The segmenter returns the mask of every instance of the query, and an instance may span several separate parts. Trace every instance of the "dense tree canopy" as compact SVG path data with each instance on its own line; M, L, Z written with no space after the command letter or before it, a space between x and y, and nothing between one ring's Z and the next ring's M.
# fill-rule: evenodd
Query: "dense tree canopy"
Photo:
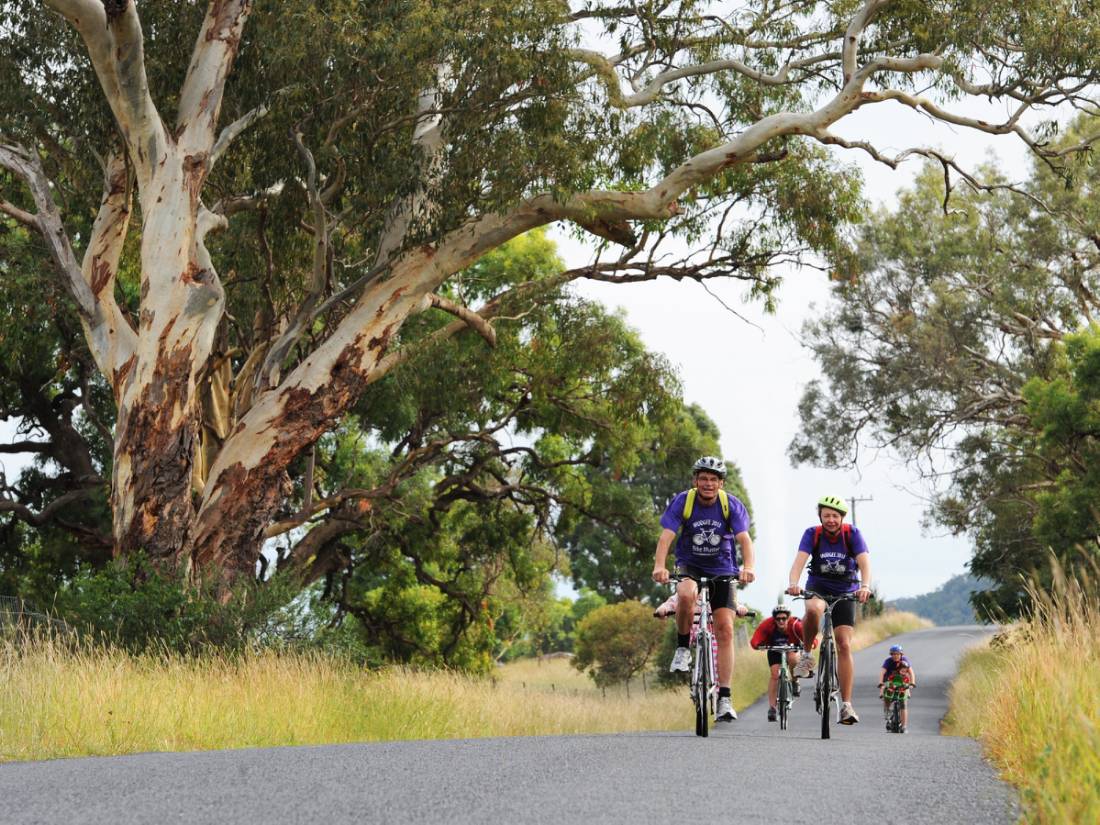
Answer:
M842 229L858 210L858 178L833 160L829 145L855 149L895 163L870 143L841 139L831 127L862 106L901 104L964 128L1016 134L1040 154L1050 148L1021 125L1030 108L1080 102L1099 72L1095 59L1099 15L1071 0L1032 0L991 6L974 0L804 0L739 7L705 0L662 0L630 5L594 0L489 0L290 3L61 0L13 0L0 6L0 243L17 305L36 309L19 323L40 324L39 351L17 362L11 380L29 383L2 411L36 423L43 484L5 482L5 510L43 534L57 560L141 553L220 581L252 576L266 539L289 536L306 578L325 569L315 550L376 494L318 495L317 455L349 427L384 432L408 449L412 466L427 447L412 408L382 386L399 367L431 352L424 378L405 376L411 393L438 366L485 361L507 318L539 310L547 283L477 277L478 262L512 238L558 220L601 245L596 261L555 280L738 277L765 300L776 283L772 265L840 259ZM528 470L538 483L583 489L593 481L551 459ZM968 95L1004 101L1010 113L997 123L966 117L953 105ZM463 506L452 490L475 482L466 458L423 495ZM557 427L574 427L570 398L540 448L553 456ZM489 385L462 396L474 415L499 388ZM664 255L670 237L688 241L694 253ZM481 471L476 438L462 452ZM33 390L46 396L49 410L36 409ZM912 151L953 162L924 146ZM98 520L110 504L110 532Z

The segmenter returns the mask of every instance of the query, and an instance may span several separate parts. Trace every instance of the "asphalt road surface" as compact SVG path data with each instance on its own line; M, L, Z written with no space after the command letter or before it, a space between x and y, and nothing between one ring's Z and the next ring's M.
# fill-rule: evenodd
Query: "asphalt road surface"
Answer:
M858 653L855 704L862 721L856 726L834 728L833 738L824 742L808 691L795 705L788 732L766 722L766 701L743 711L738 722L718 724L709 738L697 738L692 730L663 733L408 742L187 753L164 753L0 765L0 822L36 825L211 823L241 825L379 823L630 823L662 825L687 817L691 823L964 823L1012 823L1018 816L1014 794L982 759L975 741L938 735L938 723L946 709L945 692L960 652L989 630L961 627L932 629L899 637L917 670L918 690L912 702L908 735L886 734L875 685L889 642Z

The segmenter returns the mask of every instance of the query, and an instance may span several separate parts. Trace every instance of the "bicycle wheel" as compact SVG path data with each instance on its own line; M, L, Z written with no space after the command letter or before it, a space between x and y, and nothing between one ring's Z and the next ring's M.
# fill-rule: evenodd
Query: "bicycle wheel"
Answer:
M900 715L900 702L895 698L891 704L891 712L889 730L893 733L900 733L901 728Z
M713 677L710 671L710 642L709 635L704 631L697 636L696 657L698 677L694 686L695 692L693 697L696 709L696 736L708 737L709 733L710 716L709 701L710 688Z
M787 730L789 709L792 701L791 696L790 681L784 672L781 672L778 693L778 715L780 730Z
M827 641L822 647L818 665L818 694L821 719L821 739L830 739L830 721L832 698L832 694L835 689L833 681L833 661L834 651Z

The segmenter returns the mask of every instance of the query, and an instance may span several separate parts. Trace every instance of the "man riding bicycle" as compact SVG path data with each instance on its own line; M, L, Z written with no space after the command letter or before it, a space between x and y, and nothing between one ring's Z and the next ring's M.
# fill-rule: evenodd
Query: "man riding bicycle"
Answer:
M798 596L804 591L798 584L803 569L810 561L810 570L805 589L827 596L855 593L860 603L865 603L870 596L871 573L868 549L858 528L843 523L849 508L842 498L826 495L817 504L820 526L808 528L804 533L790 571L787 593ZM837 652L837 665L841 698L840 723L849 725L858 723L859 719L851 704L854 675L854 664L851 646L856 610L852 601L838 602L832 612ZM809 650L816 637L826 605L821 598L806 600L806 613L803 621L805 650ZM813 675L813 660L808 654L802 658L792 674L797 678L808 678Z
M779 605L773 609L771 617L764 620L755 630L750 642L752 648L802 644L803 634L802 621L792 617L789 607ZM769 722L776 721L777 713L778 687L782 653L778 651L768 650L767 655L771 673L768 689L769 705L767 716ZM789 651L787 655L788 666L793 671L802 656L798 651ZM797 697L801 693L796 679L793 683L793 695Z
M717 662L719 695L715 715L716 721L731 721L737 718L729 696L734 663L734 613L736 606L734 578L743 583L754 581L754 549L749 533L749 515L743 503L723 489L726 472L725 462L719 457L704 456L693 464L693 488L675 496L660 519L662 531L658 539L652 576L654 582L667 583L671 578L665 563L670 549L675 541L676 573L684 577L677 586L677 648L669 670L688 672L691 668L689 643L698 586L693 577L725 577L707 582L718 646ZM739 568L733 541L739 545L743 563Z

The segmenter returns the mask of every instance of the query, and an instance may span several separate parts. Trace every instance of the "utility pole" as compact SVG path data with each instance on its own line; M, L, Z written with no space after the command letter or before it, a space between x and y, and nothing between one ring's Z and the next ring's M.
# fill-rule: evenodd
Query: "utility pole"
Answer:
M868 502L873 501L873 496L863 497L853 496L848 499L851 507L851 522L853 526L856 526L856 506L858 502Z
M854 527L856 524L856 506L858 502L869 502L874 500L872 496L863 497L853 496L849 499L851 510L851 522ZM868 604L857 604L856 606L859 618L862 619L866 615L873 615L867 613Z

